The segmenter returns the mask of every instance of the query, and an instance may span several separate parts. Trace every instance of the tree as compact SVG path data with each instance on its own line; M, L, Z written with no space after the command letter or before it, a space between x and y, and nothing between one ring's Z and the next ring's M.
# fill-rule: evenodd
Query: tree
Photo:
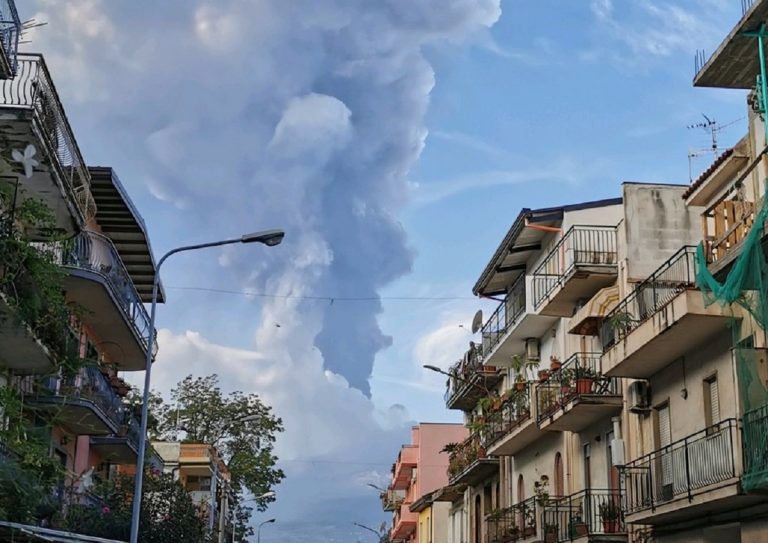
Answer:
M148 470L144 476L139 533L139 540L143 543L164 543L168 542L201 543L205 542L205 524L200 511L182 485L170 474L163 474L157 471ZM65 527L72 532L98 537L122 540L128 540L130 533L131 510L133 501L134 477L122 474L113 480L102 483L94 491L104 499L104 504L101 508L84 505L70 505L65 520Z
M252 531L248 525L251 509L242 503L242 494L246 490L256 496L262 496L282 481L285 476L282 470L276 467L277 458L273 453L276 434L283 431L282 420L272 414L272 409L263 403L257 394L245 394L238 391L225 396L220 390L218 375L204 377L187 376L171 392L171 404L151 403L153 415L158 422L158 435L163 439L176 440L180 431L184 434L183 442L211 444L215 446L230 471L232 485L237 496L234 505L238 537L242 542ZM274 497L253 499L256 510L264 511Z

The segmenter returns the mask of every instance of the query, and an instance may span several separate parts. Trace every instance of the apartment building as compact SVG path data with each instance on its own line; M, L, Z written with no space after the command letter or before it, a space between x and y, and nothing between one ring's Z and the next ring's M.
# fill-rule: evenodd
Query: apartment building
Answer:
M42 322L32 310L49 306L47 277L28 270L17 277L6 276L0 300L0 385L19 392L23 406L23 415L67 473L56 492L63 508L70 503L97 505L101 502L92 492L93 482L111 477L119 465L136 463L141 414L123 401L130 389L118 372L143 370L151 331L144 303L149 301L155 266L146 226L113 170L107 167L87 168L42 55L18 54L11 62L15 76L0 82L0 113L4 168L0 177L3 194L4 236L22 231L18 238L37 251L62 272L63 306L68 314L58 322ZM52 213L53 228L35 229L19 214L26 202L39 202ZM13 446L5 445L6 460L15 461ZM5 61L0 58L0 74ZM1 272L10 274L7 265Z
M198 443L189 443L156 441L151 444L162 460L163 472L172 474L183 486L190 495L194 503L199 507L207 522L207 528L213 540L219 543L229 542L233 540L234 513L230 507L233 499L230 472L218 451L213 445Z
M411 444L403 445L391 470L392 478L387 490L381 494L383 510L394 513L389 538L390 542L417 543L447 543L449 507L445 502L435 499L434 493L447 485L448 455L443 451L461 443L467 437L467 429L460 424L421 423L411 428Z

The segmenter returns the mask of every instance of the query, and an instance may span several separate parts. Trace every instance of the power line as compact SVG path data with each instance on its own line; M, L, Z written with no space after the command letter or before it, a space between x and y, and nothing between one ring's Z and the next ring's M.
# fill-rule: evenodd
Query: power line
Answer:
M262 293L254 292L246 290L233 290L188 286L166 286L166 289L208 292L266 298L281 299L294 299L324 301L332 303L338 301L446 301L469 300L478 300L474 297L462 296L338 296L286 295Z

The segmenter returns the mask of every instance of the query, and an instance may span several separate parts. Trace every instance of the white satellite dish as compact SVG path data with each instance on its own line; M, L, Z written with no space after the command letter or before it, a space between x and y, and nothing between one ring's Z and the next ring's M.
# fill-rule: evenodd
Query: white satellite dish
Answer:
M483 323L483 314L482 310L478 310L474 316L472 323L472 327L471 329L473 334L477 333L482 327Z

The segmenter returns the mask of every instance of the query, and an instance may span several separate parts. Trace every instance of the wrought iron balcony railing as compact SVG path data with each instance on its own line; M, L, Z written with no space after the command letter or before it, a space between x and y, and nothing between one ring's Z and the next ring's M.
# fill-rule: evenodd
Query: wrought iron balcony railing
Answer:
M743 417L743 451L744 467L743 484L745 491L763 490L768 489L768 405L764 405L756 409L745 413Z
M125 317L133 328L137 338L141 341L143 348L147 348L150 333L157 333L150 329L150 318L120 256L112 241L106 236L90 231L83 231L75 238L72 250L63 255L62 265L70 267L81 269L97 273L104 277L121 309ZM157 343L155 342L152 350L156 351Z
M491 446L518 427L531 419L531 383L525 382L523 383L516 383L511 390L507 392L508 397L502 404L500 409L497 413L493 413L488 426L488 430L485 442L487 446Z
M620 492L613 489L587 489L571 495L560 498L551 498L543 505L542 522L542 529L545 541L554 541L559 542L572 541L589 535L618 534L626 532L624 503Z
M0 82L0 108L14 108L31 110L41 138L48 149L52 164L64 187L71 195L84 217L92 217L95 213L95 204L90 189L90 176L86 166L45 62L40 54L18 54L18 63L15 78Z
M621 396L620 379L603 376L600 353L575 353L556 370L551 373L548 378L540 383L536 388L537 406L537 422L540 424L565 405L574 400L584 396Z
M458 444L455 449L449 452L449 464L448 471L449 479L452 480L459 476L474 463L478 460L486 457L486 453L479 433L474 433L464 441Z
M482 353L486 358L501 341L509 330L509 327L514 324L519 317L525 312L526 304L525 274L521 274L512 286L506 296L483 326L481 330L482 344Z
M486 543L509 543L530 538L536 534L537 525L536 502L534 496L524 501L507 508L495 511L486 517Z
M17 68L17 56L19 39L22 28L22 24L17 11L14 0L0 0L0 41L9 65L11 75L15 75Z
M684 246L659 267L654 273L641 283L610 312L605 316L601 329L601 339L604 352L631 333L684 290L695 288L696 282L696 248L692 246Z
M693 493L737 476L735 459L738 427L736 419L728 419L666 446L627 464L623 469L626 494L626 513L631 514L653 508L681 497L692 499Z
M552 249L546 258L533 273L533 304L538 309L543 303L571 274L577 267L604 268L616 267L617 263L617 257L616 226L572 226L562 237Z
M482 368L482 347L479 345L473 345L468 351L463 358L452 365L448 372L452 376L449 380L444 397L446 403L450 403L452 399L464 393L467 389L472 388L471 380L475 373Z

